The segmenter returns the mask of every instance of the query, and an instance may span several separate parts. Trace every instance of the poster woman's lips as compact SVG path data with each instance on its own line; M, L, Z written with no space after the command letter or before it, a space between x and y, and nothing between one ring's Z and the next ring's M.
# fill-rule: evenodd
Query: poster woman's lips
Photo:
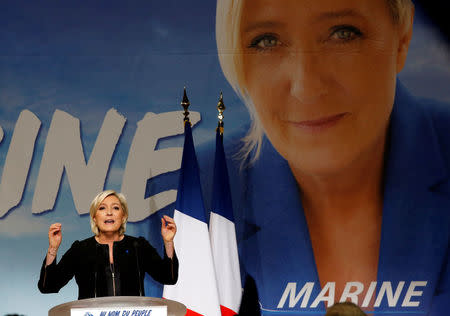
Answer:
M311 132L316 132L324 130L331 127L335 125L342 119L350 113L347 112L343 112L345 113L341 113L334 115L322 117L318 119L310 120L306 120L302 121L292 122L295 126Z

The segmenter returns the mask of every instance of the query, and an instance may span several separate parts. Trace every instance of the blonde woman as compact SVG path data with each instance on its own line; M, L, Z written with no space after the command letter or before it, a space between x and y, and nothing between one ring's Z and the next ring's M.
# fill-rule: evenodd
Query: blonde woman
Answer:
M345 302L341 303L338 303L327 309L327 314L326 312L325 316L366 316L366 315L356 304L349 302Z
M446 302L450 301L449 232L450 222L450 115L449 107L413 98L396 79L405 64L413 25L414 6L410 0L217 0L216 38L220 63L225 76L249 109L252 124L240 152L240 172L232 177L237 227L240 241L242 268L255 279L263 312L318 312L338 301L356 300L365 310L427 312L437 310L430 315L446 314ZM395 300L390 293L398 293Z
M90 222L94 236L81 241L75 241L57 264L57 254L62 238L62 229L61 224L55 223L50 226L48 234L49 238L49 247L42 266L38 286L41 293L56 293L74 276L79 288L78 299L106 296L144 296L143 280L146 272L158 282L165 284L176 284L178 276L178 260L175 253L173 240L177 230L175 222L168 216L164 216L161 220L161 233L164 243L164 258L160 257L156 250L142 237L136 238L125 234L128 212L127 202L123 195L112 190L100 192L93 200L90 207Z

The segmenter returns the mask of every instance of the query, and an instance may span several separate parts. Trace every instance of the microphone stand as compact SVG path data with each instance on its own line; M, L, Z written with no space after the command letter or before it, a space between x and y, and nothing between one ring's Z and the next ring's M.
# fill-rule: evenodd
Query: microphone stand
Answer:
M136 262L138 274L139 293L139 296L143 296L142 282L139 260L139 254L138 245L138 241L134 241L133 244L135 251Z

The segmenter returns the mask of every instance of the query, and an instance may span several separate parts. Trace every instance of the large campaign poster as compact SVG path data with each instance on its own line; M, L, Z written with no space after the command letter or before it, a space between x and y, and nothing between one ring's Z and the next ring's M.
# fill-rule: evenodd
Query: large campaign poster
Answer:
M239 142L255 119L255 114L249 114L243 102L274 103L282 92L277 84L284 79L277 77L280 67L300 76L310 75L318 70L339 77L338 68L322 59L311 59L306 69L300 70L299 58L319 54L313 49L302 55L299 44L290 52L287 64L274 64L262 59L274 53L280 62L282 54L275 50L295 44L278 38L274 28L292 23L280 6L299 6L289 12L294 19L303 9L314 14L319 8L310 1L254 1L255 8L248 8L240 1L215 1L41 1L3 1L0 6L0 161L1 171L0 194L0 314L45 315L52 306L77 299L77 286L74 279L57 294L41 294L36 285L48 245L48 226L56 221L62 223L63 240L58 258L76 241L92 236L89 224L89 205L93 197L102 189L114 189L127 195L130 211L126 234L145 237L161 254L160 216L173 214L182 151L183 133L181 99L184 86L189 96L194 141L198 151L206 208L210 208L213 154L219 92L223 92L225 104L225 149L230 160L231 181L242 272L255 278L263 314L295 313L306 315L324 312L326 305L343 297L383 314L400 312L412 315L426 315L448 288L449 186L439 165L448 167L448 114L450 68L448 47L430 21L416 8L412 37L404 67L398 76L397 95L403 96L399 103L407 103L406 88L412 96L433 99L431 109L441 109L428 115L436 122L435 138L425 138L430 132L430 123L409 127L415 133L389 143L412 145L416 149L407 161L396 161L393 168L411 182L420 181L432 172L442 176L433 186L434 197L415 199L419 194L416 186L407 187L412 195L405 197L397 190L386 192L383 198L402 202L384 210L379 254L376 258L378 273L375 278L363 280L353 278L324 282L311 245L312 227L307 227L302 209L294 214L288 212L300 199L297 183L286 166L292 166L275 143L276 133L261 139L261 156L249 165L235 154L243 144ZM344 1L350 8L337 8L339 14L326 12L320 23L333 19L333 41L371 41L357 24L372 25L371 14L361 23L356 12L361 8L352 1ZM336 86L326 77L298 84L296 92L303 93L304 104L314 104ZM216 41L233 40L234 25L226 19L239 13L238 25L255 19L244 29L249 46L217 45ZM238 55L245 56L247 74L234 74L239 80L230 84L229 60ZM162 296L162 286L146 276L146 296ZM273 6L272 14L280 13L277 23L257 21L258 13L269 20L274 18L256 4ZM279 111L269 107L260 111L262 126L267 130L270 116L261 114L286 110L279 104ZM358 51L347 43L339 47L339 54L357 58ZM370 82L384 70L373 64L367 77ZM232 87L239 89L243 75L247 84L243 101ZM382 81L372 84L373 91L381 91L387 82ZM369 130L377 116L375 110L366 126ZM318 87L320 92L315 95L304 92ZM314 24L309 30L311 34L322 26ZM345 75L358 71L348 66ZM224 24L216 34L216 21ZM401 184L388 183L397 189ZM356 252L349 262L359 257Z

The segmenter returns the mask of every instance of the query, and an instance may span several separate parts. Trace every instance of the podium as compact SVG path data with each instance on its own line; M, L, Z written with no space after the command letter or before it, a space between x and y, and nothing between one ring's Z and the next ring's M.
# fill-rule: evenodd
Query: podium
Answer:
M187 311L186 306L178 302L172 300L166 299L148 297L138 296L117 296L113 297L104 297L85 299L73 301L61 304L49 309L48 316L71 316L71 309L92 308L120 308L126 306L141 307L156 306L167 306L167 316L184 316Z

